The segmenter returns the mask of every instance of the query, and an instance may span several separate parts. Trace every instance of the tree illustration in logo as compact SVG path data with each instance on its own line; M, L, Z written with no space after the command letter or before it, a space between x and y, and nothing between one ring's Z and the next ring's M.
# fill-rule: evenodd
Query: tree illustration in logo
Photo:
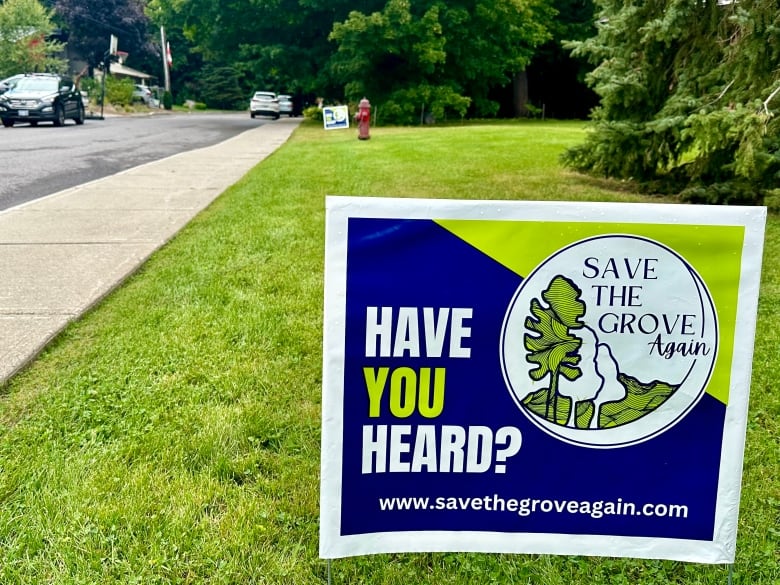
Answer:
M529 352L526 359L537 366L530 373L531 378L538 382L549 376L549 385L546 390L544 400L545 404L544 418L560 424L558 417L558 402L560 378L573 381L583 375L579 365L581 358L578 352L583 341L571 331L583 328L584 324L581 320L585 313L585 305L581 300L581 291L576 284L560 274L553 278L541 295L547 306L545 308L537 298L531 300L531 316L526 318L525 326L530 332L524 336L525 349Z
M680 385L656 380L646 384L622 372L609 346L599 341L597 334L585 321L587 309L581 290L573 281L560 274L552 278L545 290L541 291L541 300L533 297L530 302L530 315L525 318L524 344L526 352L525 360L534 367L527 373L538 388L529 392L523 401L524 406L537 415L553 423L573 428L596 429L620 426L634 421L655 410L675 392Z

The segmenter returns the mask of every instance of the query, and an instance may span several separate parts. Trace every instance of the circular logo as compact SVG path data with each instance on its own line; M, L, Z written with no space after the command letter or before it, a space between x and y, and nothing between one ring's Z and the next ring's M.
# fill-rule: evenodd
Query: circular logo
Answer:
M336 122L343 122L347 117L347 113L345 108L337 108L339 107L333 109L333 117Z
M703 280L679 254L664 245L642 237L615 234L590 238L561 249L543 262L522 282L510 303L503 324L500 348L503 373L508 389L521 411L541 430L569 443L598 448L621 447L646 441L676 424L697 404L707 386L717 354L718 330L715 308Z

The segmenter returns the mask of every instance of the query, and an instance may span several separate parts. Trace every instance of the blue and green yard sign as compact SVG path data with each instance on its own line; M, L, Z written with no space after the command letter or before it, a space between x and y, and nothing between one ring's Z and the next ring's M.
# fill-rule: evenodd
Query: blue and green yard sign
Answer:
M345 129L349 128L349 114L347 106L324 106L322 110L323 114L323 124L325 130L340 129Z
M327 203L321 522L320 554L326 558L386 552L459 551L604 555L720 563L733 562L766 208L626 204L501 202L329 197Z

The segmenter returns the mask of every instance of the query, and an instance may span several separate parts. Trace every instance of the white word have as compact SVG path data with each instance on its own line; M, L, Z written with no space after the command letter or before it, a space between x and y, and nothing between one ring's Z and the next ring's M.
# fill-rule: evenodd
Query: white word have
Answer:
M464 322L472 317L473 310L469 308L445 308L435 309L431 307L398 307L396 313L393 307L370 307L366 308L366 326L365 353L366 357L420 357L437 358L442 357L445 351L445 341L448 337L447 356L453 358L470 358L472 349L464 346L464 340L471 336L471 330Z

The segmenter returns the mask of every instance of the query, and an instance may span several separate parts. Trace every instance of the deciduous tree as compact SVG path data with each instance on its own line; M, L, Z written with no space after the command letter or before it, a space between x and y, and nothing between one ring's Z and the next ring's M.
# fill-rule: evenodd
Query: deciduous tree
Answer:
M68 44L77 52L93 67L102 62L105 54L109 50L111 34L115 35L119 40L119 49L130 54L131 62L144 60L150 56L156 55L157 51L151 42L148 30L149 20L144 11L145 5L144 0L54 0L54 8L59 18L65 25L69 32Z
M61 72L66 66L66 62L59 54L62 49L62 43L48 39L53 30L52 15L38 0L7 0L0 4L0 78L26 72Z
M490 89L509 83L527 67L537 46L549 38L548 27L554 12L548 0L458 0L451 2L431 1L389 0L381 10L371 13L353 11L346 21L335 24L330 38L339 46L329 64L334 77L343 84L348 98L357 99L364 93L377 97L399 122L413 122L424 107L440 115L451 113L462 117L469 107L472 115L487 116L496 115L498 104L489 98Z
M552 0L365 0L359 3L346 0L233 0L229 3L210 0L150 0L147 12L156 24L181 31L191 45L191 53L214 65L229 64L239 72L239 82L246 91L259 88L287 92L315 92L326 99L356 101L365 95L379 108L382 121L419 122L422 113L436 116L493 116L499 108L492 94L497 87L507 86L526 69L538 46L550 37L549 31L555 11ZM193 68L191 78L199 75Z

